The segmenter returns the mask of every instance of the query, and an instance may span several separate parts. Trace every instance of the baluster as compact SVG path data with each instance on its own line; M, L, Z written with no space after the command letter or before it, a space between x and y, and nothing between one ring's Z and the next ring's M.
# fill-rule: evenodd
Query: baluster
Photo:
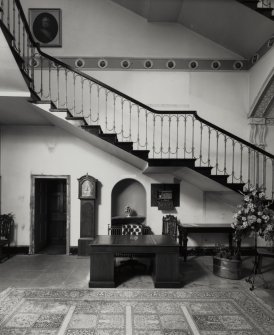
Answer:
M234 181L235 173L234 169L235 153L235 142L236 141L232 140L232 184Z
M23 66L25 67L25 61L26 63L25 56L25 29L23 25L22 27L23 33L22 31L23 35L22 40L23 38L22 42L23 50L23 56L24 62Z
M200 166L202 166L202 140L203 130L203 126L201 122L200 125L200 155L199 153Z
M256 163L255 152L253 149L253 155L252 153L253 159L253 186L257 185L256 184Z
M15 1L13 0L13 36L15 39ZM10 28L10 1L8 0L8 9L7 24L9 31L11 31Z
M192 158L195 158L194 155L195 157L194 152L194 123L195 121L193 115L192 116L192 150L191 148L192 154Z
M18 10L18 51L20 55L21 52L21 25L20 14Z
M97 86L97 115L99 115L100 107L100 88L98 84Z
M210 157L211 143L211 130L208 126L208 132L209 136L208 141L208 166L210 166Z
M69 70L65 69L65 106L68 110L68 71Z
M130 102L130 113L129 128L129 140L132 141L132 105Z
M84 114L84 77L81 77L81 111L82 115L80 116L84 116L83 112Z
M55 64L57 68L56 70L57 72L57 106L59 109L60 105L60 72L59 74L60 68L58 64Z
M160 144L161 142L160 147L160 151L161 157L162 159L163 149L163 116L161 116L161 128L160 137L161 135L160 140L161 138Z
M40 73L40 80L41 78L40 83L40 89L41 97L43 97L43 57L44 56L40 55L40 70L41 68Z
M92 124L92 85L90 81L89 84L89 121L90 119L89 123Z
M169 124L169 134L168 138L169 136L168 151L168 156L170 159L171 145L171 135L170 131L171 125L171 118L169 115L169 122L168 120Z
M109 91L105 90L105 106L106 104L105 111L105 129L109 128L107 127L108 121L108 107L107 109L108 101L108 92Z
M137 115L138 119L137 126L137 147L139 150L139 146L140 142L139 144L140 138L140 108L138 105L137 110Z
M116 94L113 94L114 104L114 108L113 123L113 130L115 134L116 132L116 98L117 98Z
M224 141L224 175L228 174L227 173L226 163L227 159L227 137L225 134Z
M76 75L77 74L73 73L73 114L75 117L76 113Z
M49 62L49 99L52 100L52 95L51 80L51 75L53 63L50 61Z
M155 155L154 156L155 152L155 128L156 118L154 113L153 116L153 142L152 147L153 159Z
M217 130L217 133L216 138L217 136L216 145L216 174L218 174L218 152L219 138L219 133Z
M248 148L248 188L250 188L251 180L251 150L252 149Z
M266 157L267 156L263 155L263 188L265 192L266 189Z
M179 117L177 114L176 120L177 124L176 125L176 158L178 158L179 142L178 144L179 140L179 130L178 132L179 124Z
M260 153L256 152L256 187L259 187L259 154Z
M148 147L148 121L147 123L148 116L148 112L146 109L145 113L146 112L145 118L146 116L146 122L145 120L146 124L146 136L145 145L146 151Z
M125 101L122 97L121 100L121 131L122 141L124 138L124 105Z
M31 47L31 74L32 84L32 88L35 92L35 88L34 73L34 60L35 62L34 57L34 47Z
M243 164L242 166L243 152L243 146L241 143L240 148L240 183L243 183L242 174L242 170Z
M184 158L186 158L186 115L184 115L184 144L183 148L184 152Z
M30 75L30 60L31 62L30 57L30 41L28 35L27 36L27 63L26 61L27 67L28 75Z

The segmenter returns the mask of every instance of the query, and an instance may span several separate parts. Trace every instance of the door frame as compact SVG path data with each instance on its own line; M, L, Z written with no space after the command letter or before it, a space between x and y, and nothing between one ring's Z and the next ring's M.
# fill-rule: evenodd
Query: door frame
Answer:
M30 214L31 218L30 227L30 237L29 254L31 255L35 254L34 249L35 251L35 183L36 179L62 179L66 181L66 205L67 209L66 218L66 255L70 255L70 243L71 209L71 197L70 193L71 187L71 180L70 175L46 175L31 175L31 183L30 206Z

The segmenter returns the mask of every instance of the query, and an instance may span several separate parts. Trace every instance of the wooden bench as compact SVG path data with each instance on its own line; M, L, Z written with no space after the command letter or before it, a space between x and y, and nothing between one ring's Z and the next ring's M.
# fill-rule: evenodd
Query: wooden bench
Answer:
M12 227L14 220L13 222L13 218L11 214L2 214L4 215L0 215L0 261L1 263L3 259L7 257L9 258L10 256L10 251L11 233ZM7 254L6 257L3 253L3 249L6 245L7 247Z

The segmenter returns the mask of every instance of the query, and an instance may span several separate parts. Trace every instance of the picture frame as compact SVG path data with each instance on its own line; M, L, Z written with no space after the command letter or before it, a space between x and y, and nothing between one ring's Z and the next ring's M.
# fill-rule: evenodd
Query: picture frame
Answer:
M62 47L62 16L61 9L57 8L29 8L29 23L30 29L35 41L39 43L41 47Z

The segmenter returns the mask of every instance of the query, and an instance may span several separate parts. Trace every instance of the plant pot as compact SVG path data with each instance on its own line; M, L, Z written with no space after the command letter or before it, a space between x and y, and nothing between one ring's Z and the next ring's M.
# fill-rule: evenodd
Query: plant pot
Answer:
M241 260L235 259L230 259L222 258L215 256L213 258L213 273L218 276L221 277L229 279L239 279L241 278L242 262Z

